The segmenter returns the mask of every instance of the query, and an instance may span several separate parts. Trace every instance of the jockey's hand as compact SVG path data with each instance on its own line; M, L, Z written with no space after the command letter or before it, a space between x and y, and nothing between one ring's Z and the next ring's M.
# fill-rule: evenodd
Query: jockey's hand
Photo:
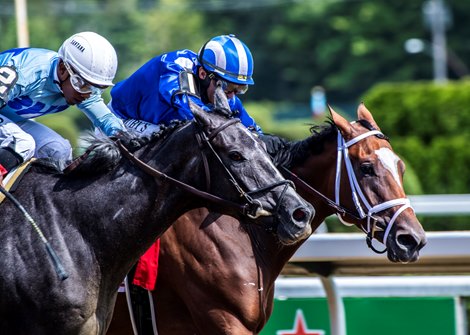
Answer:
M126 148L131 152L133 152L137 150L143 146L144 144L148 142L148 139L144 137L140 137L128 131L119 131L112 137L118 139L119 139Z

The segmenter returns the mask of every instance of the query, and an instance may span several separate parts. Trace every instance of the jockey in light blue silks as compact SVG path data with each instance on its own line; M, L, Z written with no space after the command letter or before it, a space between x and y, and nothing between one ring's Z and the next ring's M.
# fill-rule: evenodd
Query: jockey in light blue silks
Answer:
M167 124L172 120L187 120L193 118L188 102L188 98L208 112L212 104L216 81L220 80L228 99L229 105L235 117L239 118L245 126L261 133L261 129L247 112L237 94L244 94L247 90L249 85L253 85L253 59L250 51L247 46L233 35L221 35L213 38L206 43L197 54L190 50L179 50L157 56L146 63L128 78L116 84L111 91L112 100L109 104L110 109L118 116L124 120L127 127L143 134L148 134L156 128L151 124Z
M217 82L221 82L233 116L239 118L246 127L261 134L261 129L247 112L237 94L244 94L247 90L249 85L253 85L253 59L250 51L246 45L233 35L221 35L213 38L203 45L198 54L189 50L183 50L175 51L158 56L150 60L128 78L116 84L111 91L111 101L108 105L115 114L124 120L125 126L141 135L149 135L153 132L158 130L158 124L167 124L173 120L189 120L193 118L188 102L189 98L200 107L209 112L214 101L214 94ZM153 290L156 281L158 260L159 240L140 259L137 265L133 283L146 289Z
M32 157L50 157L66 161L72 159L72 150L69 142L51 129L30 119L44 115L60 112L72 105L77 105L97 127L109 136L126 129L121 120L111 113L101 98L102 91L111 85L117 69L117 56L113 47L104 37L92 32L82 32L72 36L64 42L58 52L37 48L22 48L7 50L0 54L0 180L11 169Z

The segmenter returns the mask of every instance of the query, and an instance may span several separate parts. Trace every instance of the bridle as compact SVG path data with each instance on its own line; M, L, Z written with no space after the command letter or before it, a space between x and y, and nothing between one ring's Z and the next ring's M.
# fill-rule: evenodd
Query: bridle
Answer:
M155 169L139 159L126 148L118 138L115 142L122 154L143 171L153 177L167 181L201 198L226 206L234 208L250 218L255 219L261 216L269 216L273 214L263 209L261 202L252 198L252 195L263 192L267 192L281 185L285 185L278 203L276 207L276 212L289 185L294 186L293 182L289 180L283 180L261 188L247 192L241 187L232 174L227 168L212 144L212 140L222 131L230 126L241 122L238 118L233 118L217 128L210 133L206 133L200 125L194 120L197 129L196 136L198 142L202 153L206 176L206 185L210 190L210 172L207 157L204 148L207 148L217 159L228 176L228 179L236 189L240 196L245 200L245 204L239 204L219 197L210 193L203 191L167 175L164 173Z
M242 198L244 198L250 206L257 206L262 210L261 202L252 198L253 195L269 191L279 186L284 185L284 189L281 193L281 196L275 210L277 212L289 185L295 189L295 186L293 182L289 180L284 180L247 192L245 192L241 186L237 182L231 172L229 171L212 145L211 142L221 131L231 125L241 122L239 118L233 118L228 121L214 130L209 134L207 134L202 130L195 134L200 146L204 164L206 177L206 186L208 191L210 188L210 170L206 154L205 153L204 147L208 147L225 171L229 180L237 190ZM247 214L247 216L253 219L258 217Z
M367 229L361 227L367 235L367 243L369 247L377 253L384 253L387 249L380 251L375 248L372 243L376 229L377 219L374 214L396 206L400 206L389 222L385 230L383 238L383 244L386 245L387 238L394 223L397 218L402 212L408 208L412 208L409 198L400 198L389 200L378 205L371 206L367 199L364 195L356 177L349 155L348 148L360 141L372 135L380 135L384 137L383 133L377 130L371 130L356 137L346 142L339 130L338 133L338 145L337 149L338 153L337 158L335 186L335 200L336 204L340 205L340 196L341 162L343 156L352 193L352 199L356 209L361 219L367 218ZM343 224L350 225L350 223L346 222L339 214L338 217ZM367 210L367 214L361 204L361 200ZM373 220L373 224L371 226L371 220Z
M394 214L386 227L383 238L383 243L385 246L389 234L394 223L399 215L409 207L413 210L409 198L400 198L389 200L379 204L372 206L364 195L356 176L349 156L348 148L362 140L370 136L378 136L386 139L384 134L377 130L372 130L364 133L346 142L338 129L337 144L337 153L335 185L335 201L333 201L312 187L285 167L282 168L308 192L318 194L328 205L336 210L336 214L341 222L346 225L354 225L345 220L346 214L356 220L362 220L367 218L367 229L361 225L361 229L366 233L366 241L368 246L375 252L381 254L387 251L387 247L383 250L378 250L373 246L372 241L377 230L377 223L378 219L374 214L396 206L401 206ZM345 166L347 172L352 194L351 195L357 213L354 213L340 205L340 188L341 174L343 158Z

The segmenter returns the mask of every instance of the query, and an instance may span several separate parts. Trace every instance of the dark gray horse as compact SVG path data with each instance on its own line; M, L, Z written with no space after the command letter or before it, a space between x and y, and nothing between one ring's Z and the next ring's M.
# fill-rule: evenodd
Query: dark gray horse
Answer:
M165 230L183 213L193 208L207 206L216 211L240 217L240 209L253 208L251 215L272 213L278 224L273 226L281 242L289 245L311 234L310 222L314 212L312 207L299 197L276 169L255 136L239 123L214 113L207 113L197 108L193 112L196 120L179 126L167 137L161 134L141 147L134 142L135 156L166 175L153 174L152 170L124 157L115 142L101 138L88 157L71 175L46 171L43 166L33 166L25 176L14 195L35 220L57 253L69 277L63 281L58 278L37 234L11 202L7 201L0 205L2 224L0 235L0 334L104 334L111 317L117 291L125 276L138 259ZM204 189L212 194L211 201L201 195L169 182L168 175L198 189Z

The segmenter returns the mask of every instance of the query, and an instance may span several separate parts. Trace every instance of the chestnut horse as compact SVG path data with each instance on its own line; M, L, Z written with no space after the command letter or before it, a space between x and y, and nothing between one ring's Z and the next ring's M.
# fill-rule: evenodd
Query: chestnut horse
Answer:
M210 335L229 334L240 335L259 334L272 313L275 281L284 266L304 241L288 246L279 244L273 236L262 227L249 225L242 221L200 207L185 214L161 237L161 248L156 289L152 292L156 314L156 326L159 335ZM374 237L385 244L389 260L393 262L412 262L418 259L419 251L426 243L425 233L406 197L403 187L404 164L394 152L388 140L381 132L369 111L362 103L358 108L358 121L350 123L332 110L332 121L321 127L312 128L313 135L299 142L289 142L273 136L264 137L269 151L278 166L286 167L297 176L286 174L296 183L299 193L315 207L316 215L312 223L312 230L316 229L327 216L340 213L341 220L356 225L366 233L369 244ZM108 335L133 334L125 301L124 294L120 294ZM139 335L154 334L148 329Z

